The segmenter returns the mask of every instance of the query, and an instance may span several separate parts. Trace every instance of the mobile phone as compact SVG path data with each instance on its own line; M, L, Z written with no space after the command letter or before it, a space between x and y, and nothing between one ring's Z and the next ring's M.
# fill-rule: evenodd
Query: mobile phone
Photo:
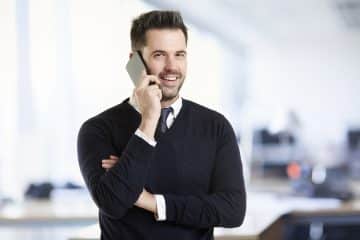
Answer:
M146 71L146 74L149 74L149 71L145 62L140 51L135 51L132 55L127 64L126 65L126 69L135 86L137 86L140 79L141 75L144 70Z

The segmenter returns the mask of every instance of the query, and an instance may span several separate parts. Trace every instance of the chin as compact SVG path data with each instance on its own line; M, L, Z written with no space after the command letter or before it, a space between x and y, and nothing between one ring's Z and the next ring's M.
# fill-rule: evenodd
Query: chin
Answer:
M164 94L161 100L163 102L172 100L176 98L178 96L176 95L170 95L172 96L165 95L164 97Z
M174 99L178 96L178 92L170 94L163 93L161 101L169 101Z
M175 87L171 87L171 88L163 86L162 91L162 97L161 101L170 101L178 97L179 95L180 90L182 86L183 80L180 85Z
M162 97L161 101L168 101L173 99L177 97L179 92L178 89L174 90L175 89L163 89L162 93ZM167 91L168 90L170 91Z

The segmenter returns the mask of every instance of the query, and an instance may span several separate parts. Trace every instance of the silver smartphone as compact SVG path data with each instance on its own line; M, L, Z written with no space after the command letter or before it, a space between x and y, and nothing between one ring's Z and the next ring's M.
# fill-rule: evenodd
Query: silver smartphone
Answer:
M140 80L141 75L144 70L145 70L148 75L149 73L149 72L145 62L140 52L141 51L137 51L133 53L132 57L131 57L126 65L126 69L135 86L138 86L138 83Z

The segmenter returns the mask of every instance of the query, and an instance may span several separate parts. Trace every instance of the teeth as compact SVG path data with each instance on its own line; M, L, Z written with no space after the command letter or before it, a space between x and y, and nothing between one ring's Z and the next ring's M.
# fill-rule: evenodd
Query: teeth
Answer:
M166 76L162 78L166 80L172 81L176 80L176 76Z

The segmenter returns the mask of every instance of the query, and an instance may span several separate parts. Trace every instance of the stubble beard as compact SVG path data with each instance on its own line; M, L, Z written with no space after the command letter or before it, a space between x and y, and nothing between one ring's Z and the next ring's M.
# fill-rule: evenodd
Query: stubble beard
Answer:
M184 82L185 78L183 78L180 84L177 88L175 92L173 93L167 93L165 89L162 89L162 97L161 102L171 101L172 100L178 97L180 91Z

